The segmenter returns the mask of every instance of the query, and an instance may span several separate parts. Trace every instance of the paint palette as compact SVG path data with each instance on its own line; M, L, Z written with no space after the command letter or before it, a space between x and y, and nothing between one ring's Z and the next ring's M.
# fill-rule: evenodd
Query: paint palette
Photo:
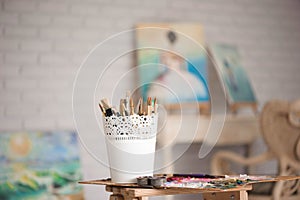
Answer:
M250 176L246 175L230 176L215 176L211 175L193 174L175 174L171 175L156 175L152 177L147 176L145 177L141 177L137 178L137 184L143 187L166 188L189 188L210 189L217 189L224 190L238 187L253 183L275 181L275 178L267 176Z

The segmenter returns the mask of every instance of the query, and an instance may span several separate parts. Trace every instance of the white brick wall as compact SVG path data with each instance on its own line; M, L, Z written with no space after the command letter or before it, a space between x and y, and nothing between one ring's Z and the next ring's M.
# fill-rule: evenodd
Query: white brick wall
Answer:
M75 129L72 117L71 98L73 81L79 66L89 51L97 44L113 34L133 27L138 22L195 22L203 24L206 36L207 43L220 42L227 42L237 45L240 50L245 67L249 75L257 95L260 106L270 98L293 99L300 97L300 11L300 2L296 0L226 0L192 0L183 1L177 0L163 0L159 1L139 0L124 1L120 0L85 1L81 0L43 0L0 0L0 130L4 131L33 130L40 130ZM100 173L100 165L92 164L91 158L86 158L85 166L94 169L88 171L87 178L106 176L106 172ZM109 55L121 46L133 47L133 41L121 41L111 45L99 59L104 58ZM122 62L122 69L115 69L116 73L125 72L130 68L133 62L128 59ZM136 78L132 77L132 81L122 87L129 88L133 86ZM104 89L101 94L105 96L110 94L110 89ZM103 193L94 198L90 195L90 199L99 199Z

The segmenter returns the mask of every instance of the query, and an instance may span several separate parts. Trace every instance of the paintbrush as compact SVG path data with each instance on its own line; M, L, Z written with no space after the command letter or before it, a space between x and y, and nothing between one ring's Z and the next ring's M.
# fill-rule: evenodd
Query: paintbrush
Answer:
M130 115L134 115L135 114L134 111L134 105L133 100L134 99L130 98Z
M105 116L108 117L113 115L113 110L112 112L111 105L110 106L109 101L105 98L100 101L101 102L103 107L105 110Z
M136 113L138 113L139 115L141 101L141 97L138 101L137 105L136 106Z
M154 101L154 107L153 111L156 115L157 111L157 98L155 96Z
M124 111L123 116L128 116L129 115L128 111L127 111L124 103L122 104L123 108Z
M216 175L200 174L173 174L173 177L184 177L199 178L207 178L212 179L221 178L225 178L225 176L223 175Z
M100 101L101 102L103 107L105 108L103 109L107 109L111 107L107 98L105 98Z
M120 116L120 114L115 107L110 108L112 109L112 111L113 115Z
M152 111L152 101L151 97L148 97L147 102L147 115L151 115Z
M141 115L143 115L144 111L143 113L143 98L141 97L140 99L139 110L138 114Z
M99 104L98 104L101 111L104 117L106 114L105 110L101 103L100 101Z
M122 116L124 116L125 112L124 114L124 105L123 107L124 103L124 99L120 99L119 111Z
M130 90L126 91L126 95L124 103L125 105L126 111L129 111L129 101L130 95L130 91L128 91Z

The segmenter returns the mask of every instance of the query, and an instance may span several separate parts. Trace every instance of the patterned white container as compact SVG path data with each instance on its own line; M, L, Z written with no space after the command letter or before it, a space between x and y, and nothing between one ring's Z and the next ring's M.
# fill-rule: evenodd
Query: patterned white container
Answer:
M109 161L111 178L113 182L122 183L131 183L136 182L136 178L139 176L153 176L154 160L156 139L157 127L157 114L153 114L148 116L131 115L131 116L118 116L105 117L103 120L104 130Z

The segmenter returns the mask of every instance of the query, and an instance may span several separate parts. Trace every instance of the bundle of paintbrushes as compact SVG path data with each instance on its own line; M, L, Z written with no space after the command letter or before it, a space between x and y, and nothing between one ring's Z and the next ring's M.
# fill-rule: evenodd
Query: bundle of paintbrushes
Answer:
M130 92L127 92L126 97L120 100L119 110L112 106L107 99L102 99L99 104L99 106L103 115L104 132L110 139L119 140L134 140L144 138L152 138L156 136L157 128L157 101L155 97L153 101L151 97L148 97L146 102L144 103L142 98L140 98L135 107L133 100L130 96Z
M102 99L99 104L99 106L103 115L103 125L107 150L110 164L111 177L113 182L127 183L136 182L136 178L137 174L143 176L149 176L153 175L154 160L158 118L157 107L157 103L156 99L152 100L152 98L148 97L146 103L143 102L142 97L138 100L136 106L128 91L127 92L126 97L121 99L120 102L119 109L114 108L107 99Z
M120 100L119 111L109 103L108 99L105 98L100 101L99 104L100 109L103 114L103 116L107 117L114 116L127 116L134 115L136 114L141 116L143 115L147 115L156 114L157 112L157 101L155 97L153 101L151 97L148 97L146 102L144 103L142 98L139 99L136 106L134 104L133 100L130 96L130 92L127 92L126 97L127 98L121 99Z

